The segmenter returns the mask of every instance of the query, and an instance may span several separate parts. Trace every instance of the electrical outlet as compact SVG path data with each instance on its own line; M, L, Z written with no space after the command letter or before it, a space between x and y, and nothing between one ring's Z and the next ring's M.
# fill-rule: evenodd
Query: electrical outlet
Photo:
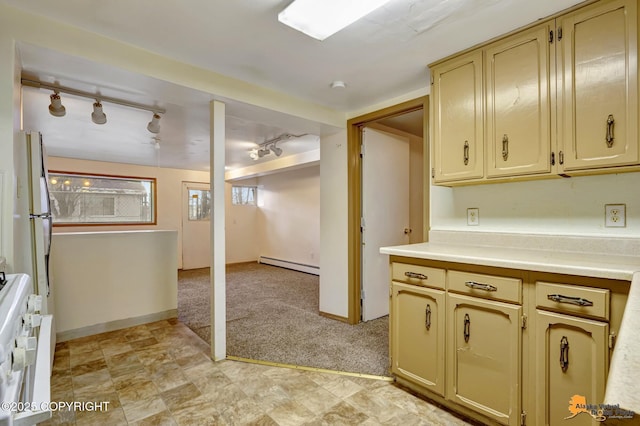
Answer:
M626 227L626 204L606 204L605 207L605 227Z
M471 226L475 226L479 225L479 209L477 208L468 208L467 211L467 225Z

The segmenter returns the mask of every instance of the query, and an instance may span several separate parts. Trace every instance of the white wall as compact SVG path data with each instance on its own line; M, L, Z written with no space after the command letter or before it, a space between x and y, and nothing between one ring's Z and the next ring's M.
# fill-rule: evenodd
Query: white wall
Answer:
M226 216L225 220L226 224L226 263L234 263L256 261L259 255L259 249L257 228L258 214L258 207L250 205L233 205L231 202L231 188L233 184L250 186L257 185L256 179L248 179L231 183L229 182L225 183L225 195L226 205L225 212Z
M615 174L481 185L450 188L432 186L431 193L432 230L452 230L476 232L504 232L623 237L640 237L640 172ZM627 220L627 228L604 228L604 204L626 204ZM479 208L480 226L466 226L466 210L469 206Z
M134 325L144 318L150 321L177 316L177 233L170 231L130 231L117 232L58 234L53 236L51 259L52 294L54 298L56 331L69 339Z
M272 174L258 178L259 193L258 198L259 207L258 211L257 226L259 241L259 255L314 266L319 266L320 249L320 166L312 166L295 170Z
M147 225L77 226L54 227L54 233L84 232L88 231L145 230L176 230L178 234L178 245L177 256L178 268L182 267L182 181L209 183L209 173L205 172L179 169L160 168L117 163L90 161L57 157L50 157L48 163L49 170L83 173L92 173L151 178L156 178L157 196L157 225Z
M348 314L348 209L347 176L347 134L345 130L339 133L321 138L320 191L320 250L322 254L320 261L320 284L319 311L347 318Z

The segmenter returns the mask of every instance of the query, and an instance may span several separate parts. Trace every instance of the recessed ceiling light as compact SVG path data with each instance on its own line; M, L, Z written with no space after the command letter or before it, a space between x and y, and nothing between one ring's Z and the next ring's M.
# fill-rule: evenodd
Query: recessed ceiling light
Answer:
M342 81L336 80L338 81L333 81L330 86L330 87L335 89L336 88L346 88L346 85L344 81Z
M295 0L277 16L280 22L321 41L332 35L383 5L391 0L352 0L348 1L340 0Z

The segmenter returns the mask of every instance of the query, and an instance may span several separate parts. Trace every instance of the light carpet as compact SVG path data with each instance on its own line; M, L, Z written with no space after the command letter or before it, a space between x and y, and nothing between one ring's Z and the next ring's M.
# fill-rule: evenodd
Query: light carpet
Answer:
M388 375L388 316L356 325L351 325L319 315L319 276L252 262L228 265L226 270L227 344L227 354L232 356L280 363L375 375ZM210 301L209 268L179 272L178 293L178 318L203 339L210 343Z

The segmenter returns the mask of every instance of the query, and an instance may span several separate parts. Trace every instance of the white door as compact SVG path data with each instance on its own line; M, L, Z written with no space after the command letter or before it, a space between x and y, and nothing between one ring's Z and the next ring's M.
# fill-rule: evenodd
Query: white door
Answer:
M199 268L210 267L210 225L211 211L213 207L209 184L201 183L183 182L182 197L182 269L186 270Z
M379 253L380 247L405 244L409 244L409 236L406 232L409 228L409 139L396 135L365 127L363 131L362 188L362 280L361 287L362 309L362 320L367 321L389 314L389 292L390 278L388 256Z

